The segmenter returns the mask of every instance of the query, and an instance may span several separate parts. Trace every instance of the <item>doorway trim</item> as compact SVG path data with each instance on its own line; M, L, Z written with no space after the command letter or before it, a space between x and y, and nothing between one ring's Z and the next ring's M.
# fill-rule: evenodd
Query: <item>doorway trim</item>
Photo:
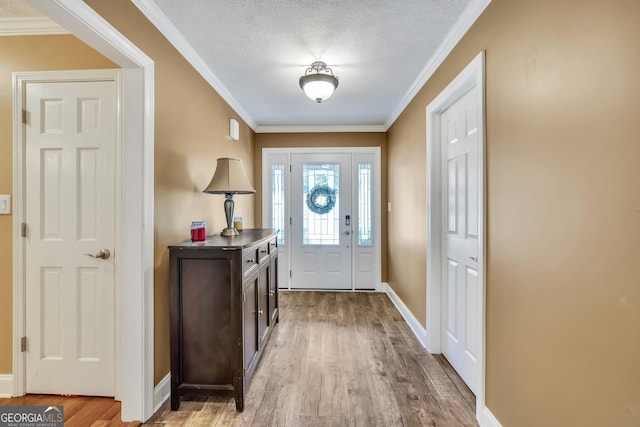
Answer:
M122 91L119 106L121 148L117 156L116 184L119 192L119 225L115 237L120 243L119 271L116 276L117 298L116 326L119 339L115 344L117 372L115 397L122 402L121 415L123 421L145 421L153 415L154 365L153 263L154 251L153 243L154 123L154 65L152 60L85 3L74 0L53 0L49 2L28 2L81 40L120 66ZM20 235L20 223L24 221L24 174L22 152L21 99L17 95L17 75L14 75L14 138L13 191L14 196L13 235L13 305L14 309L13 322L13 395L20 396L25 394L25 363L20 351L20 339L24 333L24 243Z
M291 165L291 154L372 154L375 159L375 170L374 185L377 191L374 198L373 209L375 219L373 228L375 235L374 254L376 261L374 284L374 291L383 291L384 287L381 281L382 273L382 259L381 255L382 247L382 184L381 147L375 146L368 147L301 147L279 148L262 148L261 156L262 160L261 187L262 210L261 215L262 227L268 227L270 217L267 213L270 207L269 202L270 198L265 196L270 190L269 155L288 155L288 164ZM291 201L291 170L286 176L286 192L285 217L289 217L291 213L290 205ZM290 243L285 251L285 263L287 269L291 269L291 256ZM352 288L345 291L356 291L353 268L355 252L352 252ZM287 275L282 282L287 284L280 289L291 290L290 279ZM285 223L286 235L291 236L291 224ZM356 194L353 189L356 183L352 182L352 194Z
M444 336L442 332L442 274L444 258L442 251L443 236L442 225L443 188L442 175L443 150L441 144L440 115L471 89L477 88L478 103L481 117L479 121L478 132L480 138L478 150L479 158L479 196L480 200L479 219L479 253L478 267L482 288L479 311L482 319L479 358L480 373L479 384L479 391L476 397L476 417L480 422L485 406L486 305L486 185L485 70L485 55L483 50L471 61L449 85L429 104L426 110L427 196L427 232L426 323L426 347L429 352L439 354L442 350L442 340Z

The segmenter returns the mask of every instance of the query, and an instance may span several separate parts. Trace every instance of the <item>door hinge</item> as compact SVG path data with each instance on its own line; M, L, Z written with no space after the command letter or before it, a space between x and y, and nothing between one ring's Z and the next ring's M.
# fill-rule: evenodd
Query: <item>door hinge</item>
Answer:
M20 234L23 238L27 237L27 224L23 222L22 224L21 222L21 227Z
M244 291L242 294L242 298L243 304L246 300L246 296Z
M292 276L292 270L290 270L290 279Z
M292 172L292 167L290 164L290 172Z
M21 338L20 344L21 348L21 352L26 352L27 350L27 337L25 336Z
M26 109L23 109L22 112L22 124L26 125L27 123L27 113Z
M292 225L292 217L290 217L290 225Z

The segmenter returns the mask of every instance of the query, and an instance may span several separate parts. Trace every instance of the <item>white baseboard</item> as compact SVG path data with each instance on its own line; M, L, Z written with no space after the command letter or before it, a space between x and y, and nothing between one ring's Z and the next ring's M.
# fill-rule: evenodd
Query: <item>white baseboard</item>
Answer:
M382 287L383 291L387 294L405 320L414 334L420 342L422 346L426 348L427 336L426 331L404 303L388 284L383 282Z
M9 398L13 396L13 390L14 392L13 383L13 374L0 374L0 398Z
M502 427L502 425L501 424L488 408L485 406L483 409L482 413L482 417L479 423L481 427Z
M171 386L171 376L169 372L154 388L153 397L153 403L154 413L158 411L159 409L170 396Z

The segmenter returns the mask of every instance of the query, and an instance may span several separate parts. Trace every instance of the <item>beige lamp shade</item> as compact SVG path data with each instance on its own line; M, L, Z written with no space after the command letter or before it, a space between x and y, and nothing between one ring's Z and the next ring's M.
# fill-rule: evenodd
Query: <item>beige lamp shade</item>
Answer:
M249 182L243 169L241 160L233 158L219 158L217 161L217 166L213 177L207 188L202 192L212 194L251 194L256 192Z

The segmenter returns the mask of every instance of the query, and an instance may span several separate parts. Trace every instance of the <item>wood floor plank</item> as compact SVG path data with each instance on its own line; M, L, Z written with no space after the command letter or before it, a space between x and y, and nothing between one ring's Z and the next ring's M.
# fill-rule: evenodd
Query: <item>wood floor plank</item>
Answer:
M167 401L147 424L156 427L178 426L327 427L361 426L365 427L418 426L445 427L476 426L473 395L450 367L424 349L387 296L381 293L309 292L296 291L280 293L280 320L257 368L245 401L245 412L237 413L232 398L206 397L183 401L179 411L170 411Z
M112 398L79 396L75 397L52 395L26 395L22 397L4 399L0 399L0 406L64 406L64 423L65 427L135 427L140 425L140 422L121 422L121 404Z
M247 396L244 413L236 413L234 400L218 397L183 398L179 411L171 411L167 401L146 425L158 427L241 426L269 427L420 426L442 427L475 426L475 397L444 358L426 352L386 295L376 293L304 292L281 292L280 320L258 366ZM18 399L0 399L0 405L65 405L65 427L134 427L140 423L120 423L120 402L103 398L28 395Z

